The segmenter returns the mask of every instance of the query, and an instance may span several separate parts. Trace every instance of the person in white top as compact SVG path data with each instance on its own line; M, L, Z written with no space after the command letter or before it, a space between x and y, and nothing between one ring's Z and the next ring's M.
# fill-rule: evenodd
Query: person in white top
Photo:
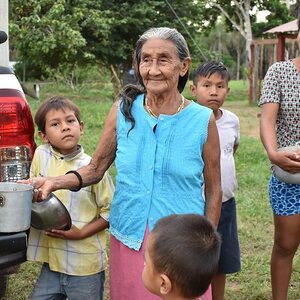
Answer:
M238 237L236 205L234 196L237 188L237 184L234 155L237 149L240 139L239 119L235 114L227 110L221 108L229 91L228 83L230 79L230 74L222 62L210 61L200 65L193 71L193 83L189 88L199 104L211 108L214 114L219 135L221 151L221 181L223 194L221 215L218 226L218 231L222 238L221 252L218 272L213 279L212 284L212 294L213 300L223 300L224 296L226 279L226 274L239 272L241 267L240 258L240 250Z

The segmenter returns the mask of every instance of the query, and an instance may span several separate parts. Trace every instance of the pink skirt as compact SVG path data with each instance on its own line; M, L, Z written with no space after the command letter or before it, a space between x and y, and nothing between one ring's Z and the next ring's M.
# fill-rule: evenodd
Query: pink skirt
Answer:
M149 292L144 286L142 280L142 274L144 263L145 242L149 233L147 228L142 245L139 252L129 248L110 235L110 300L157 300L162 299ZM198 300L210 300L212 299L210 286L206 293Z

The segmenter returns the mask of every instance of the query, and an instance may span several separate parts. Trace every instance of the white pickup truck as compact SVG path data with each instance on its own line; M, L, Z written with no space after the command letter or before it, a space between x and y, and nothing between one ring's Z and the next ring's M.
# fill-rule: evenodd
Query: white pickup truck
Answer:
M34 125L30 109L21 86L13 71L7 67L0 66L0 181L16 181L20 179L25 179L29 177L29 173L30 165L36 146L34 139ZM6 233L1 231L1 219L0 221L0 300L4 297L7 279L8 274L17 270L16 266L26 260L27 236L28 232L14 232Z

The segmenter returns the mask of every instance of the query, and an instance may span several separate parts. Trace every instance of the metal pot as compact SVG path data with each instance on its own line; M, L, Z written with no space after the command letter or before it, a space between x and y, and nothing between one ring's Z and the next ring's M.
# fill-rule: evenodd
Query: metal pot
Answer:
M11 182L0 182L0 232L3 233L18 232L27 230L30 226L31 214L32 201L33 195L33 186L27 184L23 184Z
M68 211L62 202L51 192L46 199L40 202L36 202L32 203L31 218L31 226L37 229L42 230L49 230L53 229L68 230L72 227L72 221L70 215Z
M290 184L300 184L300 173L290 173L284 170L278 166L274 164L272 167L274 173L278 180ZM295 144L297 145L284 147L278 149L278 151L287 151L296 152L300 150L300 144L298 143Z

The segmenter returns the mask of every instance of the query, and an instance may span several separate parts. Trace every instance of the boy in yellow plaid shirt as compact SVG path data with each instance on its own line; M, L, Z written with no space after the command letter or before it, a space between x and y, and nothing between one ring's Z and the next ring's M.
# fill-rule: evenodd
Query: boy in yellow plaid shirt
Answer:
M59 190L54 193L63 203L68 210L72 220L72 228L66 231L60 230L42 231L31 227L28 242L27 259L44 263L41 272L30 298L35 300L50 299L62 299L79 300L86 299L102 300L105 278L106 256L106 247L105 230L109 225L109 209L114 190L114 186L110 176L107 172L99 183L83 188L78 191ZM82 146L78 144L83 131L83 124L80 118L79 108L71 101L62 97L53 97L43 102L36 113L35 119L43 144L36 149L31 167L31 177L40 176L55 176L62 175L71 170L76 170L90 162L90 156L84 153Z

